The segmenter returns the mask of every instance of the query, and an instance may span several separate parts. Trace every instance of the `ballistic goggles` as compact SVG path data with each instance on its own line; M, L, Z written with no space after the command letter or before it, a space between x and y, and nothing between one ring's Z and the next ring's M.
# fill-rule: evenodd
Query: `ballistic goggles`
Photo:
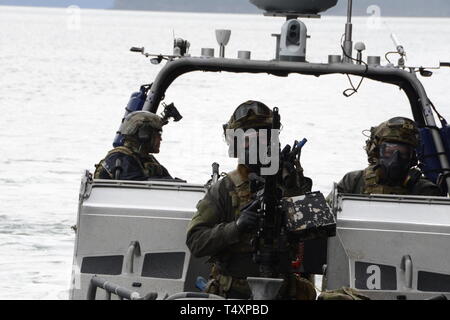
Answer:
M235 121L239 121L247 117L251 114L253 114L257 116L262 116L271 117L272 115L271 110L267 107L266 106L259 103L253 102L249 103L245 103L243 104L234 112L233 116L233 120Z
M383 158L390 158L398 151L399 156L403 159L407 160L412 158L413 152L414 151L412 147L406 144L400 143L387 142L383 142L380 146L380 157Z

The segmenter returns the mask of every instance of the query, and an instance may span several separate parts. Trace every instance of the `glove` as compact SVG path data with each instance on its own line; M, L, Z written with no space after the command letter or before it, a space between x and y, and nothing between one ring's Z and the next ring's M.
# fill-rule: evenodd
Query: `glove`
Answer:
M247 232L256 229L258 221L258 215L256 211L258 206L260 205L260 203L257 199L248 205L241 209L241 212L236 222L236 225L239 232Z

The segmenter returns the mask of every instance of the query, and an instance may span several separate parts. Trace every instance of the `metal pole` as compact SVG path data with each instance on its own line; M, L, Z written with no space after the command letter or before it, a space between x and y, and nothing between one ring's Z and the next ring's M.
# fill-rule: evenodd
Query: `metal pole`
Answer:
M343 60L346 63L352 63L352 49L353 45L352 40L352 25L351 21L352 17L352 0L348 0L347 17L347 21L345 29L345 40L343 45L344 49Z
M352 13L352 0L348 0L347 16L347 23L351 23Z
M438 130L432 111L430 103L423 103L423 112L425 124L430 127L431 134L433 139L438 156L442 169L450 169L450 162L449 164L450 158L448 160L445 152L445 148L443 143L442 138ZM450 178L449 176L445 179L448 191L448 195L450 195Z
M96 277L92 278L90 282L89 283L88 289L87 291L87 295L86 299L89 300L96 300L97 285L95 284L93 280Z
M131 274L133 273L134 261L134 257L137 256L139 257L141 254L140 245L138 241L132 241L130 244L125 257L125 260L123 273L126 274Z

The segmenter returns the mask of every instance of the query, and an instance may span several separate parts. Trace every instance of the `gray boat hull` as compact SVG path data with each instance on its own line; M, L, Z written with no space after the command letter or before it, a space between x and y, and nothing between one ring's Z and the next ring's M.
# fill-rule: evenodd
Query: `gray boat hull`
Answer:
M204 186L177 182L147 181L143 182L92 180L88 171L82 181L78 215L76 242L74 254L71 292L70 299L108 299L112 298L101 288L92 294L92 279L103 280L130 291L136 296L143 297L153 292L158 294L158 299L183 292L199 292L195 285L198 275L208 279L210 267L205 259L194 259L185 243L187 225L195 211L196 204L205 194ZM343 195L335 193L334 210L337 220L337 235L328 239L328 248L319 249L327 252L326 271L323 289L354 288L374 299L424 299L443 294L450 296L450 199L442 197L398 196L374 195Z
M337 214L337 236L328 240L328 260L325 285L326 289L337 289L343 287L355 288L374 299L424 299L444 294L450 297L450 221L450 199L438 197L431 198L416 196L398 196L376 195L369 196L351 195L338 195L335 210Z
M159 298L185 291L195 291L196 276L208 277L210 268L204 259L197 259L192 256L185 243L187 225L195 211L195 205L204 196L205 190L203 186L176 182L168 182L148 181L144 182L122 181L92 180L88 172L82 183L78 215L76 242L73 263L72 281L70 299L87 299L91 280L96 276L144 296L151 292L157 293ZM105 299L105 290L97 290L96 299Z

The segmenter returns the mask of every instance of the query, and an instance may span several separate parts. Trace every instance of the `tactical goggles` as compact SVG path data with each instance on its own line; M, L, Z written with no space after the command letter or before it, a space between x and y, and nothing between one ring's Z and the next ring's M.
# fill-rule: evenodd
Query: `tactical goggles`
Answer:
M413 148L407 144L399 143L385 142L380 145L380 157L383 158L390 158L398 151L399 156L403 159L409 159L412 157L413 153Z
M245 104L241 106L235 111L233 115L234 121L238 121L250 115L250 110L254 115L261 116L266 116L270 117L271 115L270 109L267 108L262 105L254 103L250 104Z
M153 137L159 136L160 138L162 134L162 130L156 130L151 127L147 126L143 126L145 127L141 127L138 131L138 139L141 141L149 141L153 139Z

